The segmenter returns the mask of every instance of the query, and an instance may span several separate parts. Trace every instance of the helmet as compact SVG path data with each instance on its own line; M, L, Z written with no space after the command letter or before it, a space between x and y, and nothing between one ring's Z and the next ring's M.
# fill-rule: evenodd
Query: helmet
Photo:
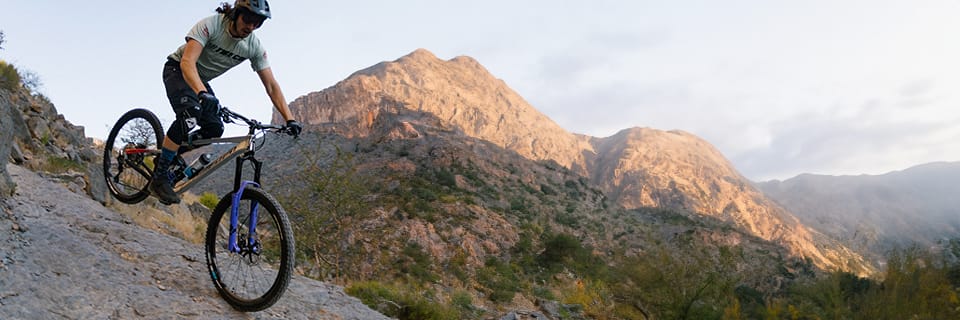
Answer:
M252 13L259 15L265 18L271 18L271 14L269 4L266 0L236 0L234 6L237 9L244 8L248 10Z

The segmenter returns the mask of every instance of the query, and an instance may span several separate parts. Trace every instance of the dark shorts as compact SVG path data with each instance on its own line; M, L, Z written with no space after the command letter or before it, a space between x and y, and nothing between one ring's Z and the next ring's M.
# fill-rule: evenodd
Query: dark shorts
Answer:
M167 137L178 144L183 142L191 131L198 127L199 138L213 138L222 136L224 129L222 120L217 110L207 110L202 107L196 94L185 81L178 61L170 59L164 64L163 75L163 81L166 89L166 93L177 118L167 131ZM208 83L203 83L207 91L213 93L212 89Z

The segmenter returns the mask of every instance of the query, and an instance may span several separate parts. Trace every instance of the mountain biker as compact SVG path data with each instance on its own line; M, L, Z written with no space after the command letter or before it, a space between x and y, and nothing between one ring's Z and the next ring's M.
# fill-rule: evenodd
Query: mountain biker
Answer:
M181 142L221 137L224 130L222 119L219 115L219 102L208 82L248 59L253 69L258 75L274 107L284 118L290 134L297 136L303 128L292 116L280 87L270 68L265 50L253 31L261 27L265 20L271 17L270 7L266 0L236 0L233 6L225 2L216 10L218 14L202 19L187 33L184 44L169 56L163 71L163 80L168 98L177 117L167 132L162 144L161 155L156 158L150 190L164 204L180 203L179 197L172 189L174 174L169 168L180 151ZM197 126L201 128L194 133L187 134Z

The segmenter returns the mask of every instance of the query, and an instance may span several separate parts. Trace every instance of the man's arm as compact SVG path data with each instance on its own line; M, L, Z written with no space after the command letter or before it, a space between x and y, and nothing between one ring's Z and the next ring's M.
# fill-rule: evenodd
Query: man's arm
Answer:
M282 115L285 120L295 120L287 105L286 101L281 89L272 72L271 68L268 67L257 72L275 109Z
M180 66L184 79L189 86L193 89L194 93L198 93L206 90L206 89L199 75L197 67L197 61L203 49L202 45L196 40L192 39L188 39L185 49L181 57Z

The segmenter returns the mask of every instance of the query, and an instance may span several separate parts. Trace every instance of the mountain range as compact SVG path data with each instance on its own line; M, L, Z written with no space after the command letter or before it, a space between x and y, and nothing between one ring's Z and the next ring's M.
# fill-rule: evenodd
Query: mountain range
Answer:
M960 234L960 185L960 162L938 162L915 166L904 170L878 175L836 176L805 174L782 181L770 181L757 184L759 189L775 201L795 214L801 222L826 234L855 250L878 259L887 251L895 247L918 245L924 247L935 246L945 240L955 238Z
M884 251L898 245L934 246L957 235L959 228L955 180L960 177L960 163L932 163L878 176L834 176L802 175L785 181L750 182L710 143L685 131L630 127L605 138L567 132L469 56L443 60L421 48L399 59L374 64L323 90L303 95L289 105L308 130L297 141L269 136L256 156L265 161L263 187L279 198L297 226L298 248L308 247L298 259L298 273L343 284L397 278L434 301L470 301L462 309L475 317L533 311L549 314L549 319L578 312L553 300L589 287L591 279L624 279L602 275L619 269L646 276L637 268L664 269L660 280L633 278L623 283L607 282L614 295L649 293L656 297L679 281L693 287L719 279L732 279L725 290L762 302L762 297L784 292L792 282L820 271L840 270L863 276L878 276ZM68 265L79 259L42 240L57 235L108 239L101 245L80 245L93 254L81 265L101 266L153 275L154 283L141 282L121 288L134 296L156 294L177 301L177 317L219 314L224 304L208 301L209 291L187 300L180 296L210 289L184 283L169 274L184 272L197 262L189 254L173 261L151 258L158 253L135 246L129 235L149 231L149 241L168 243L169 250L196 251L195 245L153 233L165 233L195 242L204 211L199 204L162 207L150 200L140 206L119 205L108 197L99 172L96 145L83 137L83 128L71 125L42 97L0 90L0 158L44 174L40 176L12 167L14 179L0 166L0 241L7 249L0 259L0 271L18 275L0 279L7 290L0 290L0 314L23 315L24 309L2 308L9 301L21 307L56 300L103 304L108 299L97 295L77 300L69 290L24 294L32 282L61 286L90 270L65 268L52 275L31 272L32 265ZM294 298L319 292L336 296L322 309L348 317L371 312L352 298L341 299L342 290L299 278L293 283ZM233 170L219 170L195 189L221 195L230 192ZM134 298L112 306L114 312L130 311L138 315L171 314L151 302ZM325 302L311 300L281 304L281 312L299 312ZM82 308L47 310L68 315L107 315ZM96 203L60 194L67 189L92 198L107 208L94 208ZM113 280L109 271L94 276L96 291ZM637 302L628 307L644 313L669 306L644 306ZM200 313L178 311L202 303ZM146 267L129 266L129 261L149 261ZM635 293L632 286L654 280ZM55 229L74 224L82 228Z
M873 272L858 254L802 224L791 214L762 194L745 178L709 143L689 133L642 128L626 129L610 137L598 138L568 132L533 107L503 81L494 77L474 59L463 56L444 61L423 49L419 49L394 61L380 63L355 73L332 87L300 97L289 105L294 115L312 128L345 136L384 141L414 125L438 128L489 142L534 161L550 161L590 180L615 204L626 209L657 207L688 211L730 222L760 238L781 244L796 256L809 259L818 267L828 269L849 266L859 275ZM280 115L274 114L274 122L278 122Z

